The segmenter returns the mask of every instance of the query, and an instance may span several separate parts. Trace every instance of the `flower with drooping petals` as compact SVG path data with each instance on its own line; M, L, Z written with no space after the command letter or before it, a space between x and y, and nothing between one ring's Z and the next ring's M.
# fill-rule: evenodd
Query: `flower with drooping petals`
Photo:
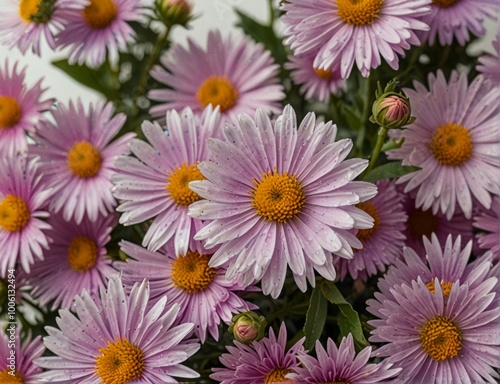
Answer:
M386 383L388 378L394 378L399 373L401 369L391 369L392 365L385 360L377 364L368 364L368 360L370 356L372 348L368 346L356 355L352 334L349 333L348 337L343 337L338 349L332 339L328 337L327 344L327 349L323 348L320 341L316 341L315 351L318 359L304 354L297 356L302 365L296 368L294 373L290 373L286 377L294 382L303 384L314 383L361 383L365 384L380 383Z
M186 339L192 331L193 323L187 323L172 327L180 308L177 304L166 310L167 297L163 297L148 311L149 286L146 280L134 285L129 295L126 294L119 277L114 277L109 280L107 291L101 289L99 299L93 300L87 291L76 297L74 308L76 316L66 309L60 310L56 322L60 329L52 327L46 327L49 336L44 338L44 343L56 356L37 358L35 364L48 370L40 374L40 382L89 383L178 383L173 377L193 378L200 377L195 371L181 364L198 350L200 345L191 339Z
M343 0L318 0L313 2L300 0L290 0L283 3L281 9L286 12L282 19L287 26L284 34L290 37L284 42L289 45L296 55L317 52L313 65L317 68L327 69L333 66L340 66L341 78L348 78L355 63L363 77L368 77L371 68L377 68L381 63L381 55L392 69L398 69L398 54L404 56L404 50L408 50L411 46L420 44L415 32L430 28L419 19L430 11L430 0L365 0L361 1Z
M201 222L188 216L187 213L189 204L200 199L200 196L188 188L188 183L193 180L199 180L204 178L198 167L198 163L208 158L207 138L219 135L221 122L219 110L208 108L201 117L195 116L188 107L180 115L175 111L168 111L166 119L166 132L162 129L158 123L144 122L141 128L150 144L138 139L131 141L129 145L132 152L137 158L130 156L117 158L115 165L119 170L113 178L114 185L113 192L115 197L124 202L116 209L121 212L120 223L127 225L136 224L154 218L143 239L143 245L152 251L156 251L170 239L174 237L176 254L183 255L190 249L203 253L202 244L193 240L194 235L202 226Z
M39 300L41 306L45 306L52 301L51 309L64 308L70 309L76 295L80 295L84 288L92 296L97 296L100 288L106 288L107 280L117 272L111 265L111 258L106 258L107 252L105 247L110 239L110 234L116 219L114 214L110 214L106 217L100 217L95 222L91 222L86 216L79 225L72 221L66 222L61 215L52 215L49 222L53 229L50 233L52 240L48 250L44 254L44 260L35 264L27 278L34 287L32 295Z
M226 280L224 276L225 270L207 267L210 255L200 254L196 251L189 251L184 255L177 255L171 240L162 248L162 252L151 252L137 245L124 241L119 244L123 252L132 257L127 262L119 265L123 273L123 281L125 285L130 287L136 282L146 278L149 282L151 290L150 301L151 305L165 296L169 299L168 305L179 304L181 309L177 319L177 323L195 323L195 333L204 344L207 331L218 341L219 335L218 327L221 321L229 324L234 313L256 309L256 306L241 299L235 292L245 289L232 281Z
M135 33L129 23L143 21L151 10L152 0L88 0L84 9L70 11L66 16L68 23L58 35L57 46L63 48L69 47L68 60L70 64L85 64L90 67L99 67L108 57L111 62L117 62L119 51L125 50L127 44L133 41Z
M353 145L350 139L335 141L336 127L331 122L316 124L315 114L308 114L298 128L294 110L288 105L274 125L261 109L256 111L255 120L245 114L240 115L238 123L224 130L225 141L210 139L208 146L212 153L211 160L200 163L198 167L207 180L194 181L189 184L190 188L205 199L193 203L189 208L189 215L202 220L214 220L196 234L195 239L204 240L206 249L222 244L209 261L209 267L227 266L227 278L231 280L236 277L245 287L260 279L263 292L276 298L282 290L288 264L300 289L305 292L308 282L315 284L314 269L328 280L335 280L332 253L352 259L352 247L361 248L363 244L348 230L371 228L374 220L365 212L353 205L370 199L377 193L374 184L352 180L366 168L368 161L359 159L345 160Z
M79 99L75 105L71 100L68 107L60 103L58 109L52 111L54 122L43 122L37 132L33 136L37 145L31 150L40 156L44 177L53 194L50 207L55 213L62 211L64 219L68 221L74 219L77 224L81 223L85 214L94 223L97 219L99 214L105 216L115 208L116 203L111 191L112 186L111 177L116 171L113 161L119 155L128 154L127 142L136 134L128 133L111 143L111 139L118 133L127 118L121 113L113 117L113 107L112 103L105 104L100 102L95 105L91 105L86 113L82 103Z
M298 357L306 354L303 346L304 338L295 343L290 349L286 349L287 334L285 324L282 323L277 338L272 328L269 331L269 336L258 341L254 341L249 346L234 340L235 347L231 346L226 347L229 353L221 354L220 361L226 368L212 368L213 373L209 377L223 384L242 384L265 383L277 383L289 381L286 377L287 374L295 372L299 365Z
M498 85L500 85L500 28L496 35L496 37L492 44L495 50L496 54L485 54L478 58L479 63L476 67L477 70L483 74L486 78L490 79Z
M207 50L203 49L190 39L188 50L179 45L174 46L170 51L168 56L164 56L161 61L163 66L155 66L151 72L151 76L161 83L168 85L170 89L156 89L149 92L148 97L161 103L150 108L150 114L155 117L163 117L168 109L174 109L179 111L189 106L195 113L201 113L210 103L214 107L219 106L222 115L234 121L239 113L253 114L257 108L263 109L267 113L280 111L279 101L284 98L283 87L278 81L278 65L273 62L270 52L265 50L263 46L243 37L236 39L229 36L224 39L218 31L209 31L207 42Z
M500 196L495 196L490 210L481 209L474 217L474 221L473 225L481 231L477 235L478 242L480 248L490 250L492 253L495 260L500 260Z
M14 269L18 262L26 272L30 272L30 265L34 263L35 258L43 259L43 248L47 249L49 241L48 230L52 227L43 220L50 215L46 210L51 192L42 184L40 171L36 159L27 160L23 156L0 158L0 248L1 252L0 263L0 276L6 276L8 269Z
M15 63L11 72L9 69L9 64L6 60L4 69L0 67L0 156L11 155L18 153L26 154L27 150L27 138L26 133L35 131L37 122L43 119L43 112L49 109L53 103L53 99L41 100L40 99L45 90L41 86L42 79L32 86L28 87L24 84L26 68L18 72L18 63Z
M500 131L498 127L500 88L491 86L482 76L477 76L469 86L466 72L453 71L448 84L442 72L438 71L437 77L430 73L428 80L430 92L420 83L414 82L415 89L404 89L405 93L409 96L416 121L400 134L404 141L401 148L387 153L390 159L403 159L403 165L419 166L421 170L400 177L397 183L405 183L405 193L416 189L416 207L426 210L431 207L434 214L440 211L445 214L448 220L453 216L458 205L468 219L472 216L473 198L488 209L491 204L491 194L500 194L500 184L497 179L500 168Z

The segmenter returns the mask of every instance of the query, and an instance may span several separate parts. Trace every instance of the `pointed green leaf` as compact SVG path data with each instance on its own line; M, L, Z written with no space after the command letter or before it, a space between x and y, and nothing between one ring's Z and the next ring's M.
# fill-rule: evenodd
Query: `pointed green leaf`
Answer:
M306 315L306 319L304 327L304 332L306 339L304 345L307 350L313 350L316 340L320 337L325 325L327 314L327 302L320 289L317 285L313 290L310 300L310 304Z
M410 173L420 170L421 168L414 166L404 166L398 161L394 162L390 162L382 165L375 168L366 175L363 179L363 181L373 182L385 179L397 178Z

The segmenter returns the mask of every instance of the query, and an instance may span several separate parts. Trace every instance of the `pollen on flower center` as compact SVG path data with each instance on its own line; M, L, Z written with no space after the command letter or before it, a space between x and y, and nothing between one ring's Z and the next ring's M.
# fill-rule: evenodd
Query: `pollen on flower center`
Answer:
M90 4L83 10L84 19L89 26L94 29L102 29L106 27L111 24L114 20L118 12L118 8L114 1L115 0L90 0Z
M451 320L446 317L438 316L424 323L421 328L419 337L424 350L430 357L436 361L441 361L456 357L461 349L462 336L459 328Z
M443 8L447 8L452 6L456 4L459 0L432 0L432 3L437 6Z
M25 22L30 23L33 21L33 17L38 13L42 0L21 0L19 4L19 14L21 17Z
M287 374L295 372L293 370L281 367L278 367L266 375L264 379L264 383L277 383L294 382L294 381L285 377Z
M256 187L250 192L252 196L252 205L256 210L258 215L264 218L268 221L275 221L279 223L285 223L300 213L305 204L305 195L300 181L294 175L290 176L286 171L283 175L277 174L275 169L274 172L263 173L261 182L254 180Z
M211 76L204 81L200 86L196 94L196 98L203 109L210 104L214 107L218 105L220 108L221 112L231 109L235 104L238 98L239 94L238 92L230 81L226 76Z
M446 282L442 280L440 283L443 295L445 296L449 296L450 293L452 288L453 284L452 282ZM433 279L427 283L426 286L429 290L431 293L435 294L435 290L434 279Z
M31 216L29 207L23 199L19 197L8 194L0 203L0 227L7 231L12 232L16 232L21 230L27 225L29 221Z
M8 96L0 96L0 129L9 128L13 126L18 123L21 118L21 109L16 99Z
M429 146L430 151L441 165L454 166L459 166L464 164L472 155L473 146L469 131L464 127L458 124L449 122L440 126L435 133Z
M362 210L368 214L374 219L374 223L372 228L358 230L356 236L363 244L367 242L376 231L380 224L380 220L377 208L374 204L367 202L363 202L356 205L356 207Z
M422 235L430 238L432 233L436 233L439 228L439 218L433 214L431 210L424 211L420 209L414 209L408 216L408 229L412 237L416 240L422 240Z
M20 372L16 371L14 371L14 375L13 375L8 372L12 372L7 368L0 372L0 383L5 384L24 384L24 380L23 377Z
M96 356L96 365L95 367L97 376L101 379L101 383L106 384L126 384L133 380L140 378L143 372L145 365L144 357L140 348L133 344L124 337L120 340L118 337L115 342L109 341L107 347L99 349L100 356Z
M314 71L318 76L319 77L324 80L330 80L332 77L332 70L328 69L326 69L314 68Z
M69 264L72 269L78 272L84 272L92 268L95 264L97 260L98 252L98 248L94 240L87 237L75 237L71 242L68 248L68 255L67 259Z
M67 160L67 164L70 170L77 176L84 178L90 178L96 175L101 168L102 162L102 157L98 150L90 143L85 140L75 143L68 153Z
M383 0L337 0L338 14L341 19L346 23L351 25L360 26L370 24L376 20L382 9Z
M188 251L185 256L178 256L178 258L172 262L172 279L176 287L185 290L188 294L192 294L200 292L204 290L210 285L216 274L216 270L207 266L211 255L201 255L195 251Z
M205 178L197 167L197 164L193 164L188 167L184 161L180 167L171 172L168 181L168 183L165 188L169 191L170 195L177 205L182 205L187 206L194 202L203 199L197 194L188 187L189 182L197 180L204 180Z

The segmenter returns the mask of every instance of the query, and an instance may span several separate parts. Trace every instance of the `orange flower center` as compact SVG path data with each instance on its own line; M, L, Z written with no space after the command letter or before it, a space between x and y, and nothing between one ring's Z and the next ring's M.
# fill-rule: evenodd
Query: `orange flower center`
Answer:
M314 71L318 76L319 77L324 80L330 80L332 77L332 70L328 69L324 69L314 68Z
M382 9L383 0L337 0L338 14L341 19L346 23L351 25L360 26L373 23L376 20Z
M295 372L293 370L281 367L275 369L269 373L265 376L264 381L265 384L272 383L288 383L292 382L293 383L294 381L285 377L287 374Z
M187 167L185 162L171 173L165 188L169 191L170 195L177 205L187 206L194 202L202 199L198 194L189 189L188 182L199 180L204 180L205 178L197 167L197 164L193 164Z
M72 269L78 272L84 272L92 268L95 264L97 260L98 253L98 249L97 245L95 241L87 237L75 237L71 242L68 248L68 255L67 259L69 264Z
M452 282L447 282L441 281L440 283L443 295L445 296L449 296L450 293L452 288L453 284ZM427 289L428 288L431 293L435 294L434 278L431 281L426 284Z
M372 228L358 230L356 236L364 245L377 230L380 224L380 220L377 208L374 204L367 202L357 203L356 207L362 210L368 214L374 219L374 223Z
M216 274L216 270L207 266L211 255L201 255L195 251L190 251L184 256L178 256L177 259L172 262L173 267L172 272L172 279L176 287L185 290L188 294L192 294L200 292L206 289L212 282Z
M75 143L68 153L67 158L67 164L70 170L77 176L81 178L90 178L95 176L101 168L102 162L102 158L100 152L90 143L85 140Z
M456 357L462 348L462 337L460 329L447 317L437 316L422 325L419 335L423 350L435 361L441 361Z
M25 22L30 23L33 21L33 17L38 13L42 0L21 0L19 4L19 14L21 17Z
M450 166L459 166L464 164L472 156L473 144L468 130L461 125L449 122L440 126L435 133L429 146L430 150L436 159L441 165Z
M7 368L0 372L0 383L5 384L24 384L24 380L23 377L20 372L16 371L12 372Z
M196 98L203 109L210 104L214 107L219 106L222 113L223 112L232 108L235 104L238 98L239 94L233 85L226 76L211 76L204 81L200 86L196 94Z
M458 0L432 0L432 3L437 6L443 8L447 8L453 6L460 1Z
M21 109L16 99L8 96L0 96L0 129L8 128L12 127L20 121L21 117Z
M30 209L27 204L22 198L8 194L0 203L0 227L9 232L17 232L22 230L28 223L31 217Z
M90 0L90 4L83 9L83 15L86 22L91 28L96 29L101 29L105 28L111 24L114 20L118 12L118 8L114 1L115 0Z

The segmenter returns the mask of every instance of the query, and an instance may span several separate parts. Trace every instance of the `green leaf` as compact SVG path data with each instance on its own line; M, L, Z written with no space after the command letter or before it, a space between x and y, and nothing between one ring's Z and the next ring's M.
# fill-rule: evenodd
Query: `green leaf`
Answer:
M312 292L304 326L304 332L306 339L304 345L307 350L313 350L316 340L320 337L325 325L327 314L327 302L321 291L318 287L315 287Z
M417 171L421 169L421 168L414 166L404 166L399 162L390 162L375 168L364 177L363 181L373 182L378 181L384 179L388 179L395 178Z
M361 323L357 312L352 308L351 304L347 302L335 285L332 282L324 280L321 284L321 289L322 293L327 300L336 305L337 305L340 311L337 317L337 321L340 329L341 335L346 337L350 333L352 334L356 348L360 350L369 345L363 333Z

